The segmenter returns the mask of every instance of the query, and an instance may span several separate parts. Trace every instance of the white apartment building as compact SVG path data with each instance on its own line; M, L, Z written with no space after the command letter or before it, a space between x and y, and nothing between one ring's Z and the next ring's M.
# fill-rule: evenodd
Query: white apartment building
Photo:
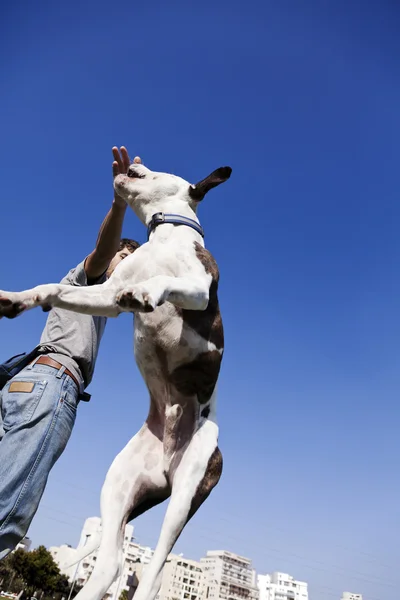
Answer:
M62 545L58 547L50 547L49 551L55 561L59 567L61 572L68 577L69 580L72 581L77 567L77 565L74 565L68 569L64 569L62 565L67 562L73 559L76 553L76 549L68 545Z
M97 517L91 517L86 520L83 527L77 549L65 545L58 547L53 547L49 549L54 559L61 568L62 572L72 581L75 578L77 585L84 585L87 581L93 571L97 558L98 550L94 551L93 553L82 559L78 565L74 565L68 569L62 569L62 564L74 556L77 550L83 547L90 539L94 535L101 533L101 519ZM135 564L139 563L148 564L153 554L152 548L141 546L133 541L133 525L126 525L123 546L123 562L121 574L111 586L105 596L109 600L118 600L123 589L129 590L130 580L127 579L139 569L135 569Z
M202 594L204 587L204 577L201 563L197 561L184 558L182 555L178 556L172 554L168 556L163 572L161 588L155 600L202 600Z
M225 551L208 551L206 557L201 559L201 564L204 574L204 585L203 600L258 600L258 589L256 585L256 576L250 559L241 556L231 552Z
M308 587L306 582L296 580L291 576L285 573L277 572L273 572L272 574L258 575L257 579L257 583L259 591L259 600L308 600Z
M344 592L342 596L342 600L362 600L362 595L349 592Z

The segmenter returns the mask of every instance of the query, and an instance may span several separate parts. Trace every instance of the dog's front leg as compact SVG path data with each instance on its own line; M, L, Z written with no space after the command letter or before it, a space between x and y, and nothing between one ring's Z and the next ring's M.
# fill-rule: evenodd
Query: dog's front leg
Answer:
M117 305L115 299L118 289L109 281L103 284L86 287L78 287L61 284L46 284L21 292L6 292L0 291L0 317L14 318L26 310L40 306L47 308L56 307L90 315L110 317L116 317L122 311Z
M116 301L121 310L128 311L152 312L156 307L168 301L184 309L193 310L206 310L209 299L209 290L211 282L211 276L207 275L204 277L181 277L157 276L123 290L116 297Z

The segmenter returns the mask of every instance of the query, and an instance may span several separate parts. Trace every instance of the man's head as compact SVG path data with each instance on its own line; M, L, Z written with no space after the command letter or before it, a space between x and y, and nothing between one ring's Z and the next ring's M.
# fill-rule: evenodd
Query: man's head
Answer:
M153 214L157 212L169 212L178 210L182 202L187 204L196 212L198 204L210 189L226 181L231 175L231 167L221 167L195 185L191 185L180 177L170 174L153 172L142 164L130 164L126 175L120 174L115 177L114 182L115 191L129 204L144 224L148 224Z
M120 242L119 249L111 261L106 273L109 278L119 263L130 254L131 254L141 245L134 240L126 238L122 238Z

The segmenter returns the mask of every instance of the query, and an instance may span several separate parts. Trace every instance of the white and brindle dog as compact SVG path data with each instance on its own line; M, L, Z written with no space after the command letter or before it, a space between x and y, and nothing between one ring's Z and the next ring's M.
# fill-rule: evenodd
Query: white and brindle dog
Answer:
M150 393L150 410L144 425L115 459L108 472L101 494L102 533L96 566L90 579L78 596L78 600L100 600L120 571L124 531L127 522L170 497L169 503L152 561L142 577L134 600L153 600L160 587L163 566L182 530L218 482L222 471L222 458L218 445L218 428L216 414L216 388L223 352L223 331L217 295L219 273L214 257L204 248L203 233L196 215L198 204L209 190L227 180L232 172L229 167L221 167L195 186L172 174L153 172L141 164L132 164L126 174L115 177L114 187L149 229L149 241L120 263L107 282L89 287L76 287L59 284L41 285L30 290L16 293L0 292L0 316L13 317L29 308L54 306L86 314L116 317L122 312L134 312L134 350L137 363ZM95 548L87 546L84 556Z

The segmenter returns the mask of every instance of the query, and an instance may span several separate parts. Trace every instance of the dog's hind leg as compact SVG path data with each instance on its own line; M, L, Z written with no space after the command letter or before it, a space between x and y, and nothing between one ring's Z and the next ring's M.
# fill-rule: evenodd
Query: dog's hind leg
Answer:
M151 562L144 573L135 595L135 600L154 600L160 588L163 566L176 541L181 533L185 525L201 505L218 482L222 471L222 457L217 445L218 431L218 426L210 420L205 422L196 432L187 447L173 476L171 499L168 507L158 543Z
M101 499L102 537L94 570L88 582L77 596L77 600L100 600L106 592L121 570L125 524L131 519L164 500L170 495L170 488L164 474L163 461L163 443L149 429L146 423L114 460L109 470L102 490Z

